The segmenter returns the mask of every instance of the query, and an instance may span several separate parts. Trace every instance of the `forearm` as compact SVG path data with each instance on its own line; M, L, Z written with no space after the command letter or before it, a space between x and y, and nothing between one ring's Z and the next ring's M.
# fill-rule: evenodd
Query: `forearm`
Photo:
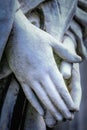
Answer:
M32 25L31 24L24 14L23 13L21 9L21 6L19 2L17 0L16 3L16 10L15 14L13 27L16 29L16 28L25 29L26 29L27 25L30 26L28 25Z

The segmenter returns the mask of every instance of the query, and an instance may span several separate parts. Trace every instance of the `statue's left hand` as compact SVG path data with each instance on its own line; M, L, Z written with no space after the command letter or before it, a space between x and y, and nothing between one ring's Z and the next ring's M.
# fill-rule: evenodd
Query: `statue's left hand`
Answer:
M41 103L44 104L45 108L49 110L54 117L59 121L62 121L63 118L69 119L73 118L72 117L70 110L76 111L75 105L72 99L64 82L63 78L56 65L53 55L52 48L56 51L57 54L68 61L73 62L77 62L81 60L81 58L75 54L75 55L65 48L60 44L51 36L45 32L32 25L24 16L19 10L15 17L13 32L13 36L11 33L11 35L8 42L6 50L6 54L9 65L16 77L21 85L24 92L27 98L35 108L42 116L43 114L43 110L35 95L37 95ZM61 112L58 111L60 110Z

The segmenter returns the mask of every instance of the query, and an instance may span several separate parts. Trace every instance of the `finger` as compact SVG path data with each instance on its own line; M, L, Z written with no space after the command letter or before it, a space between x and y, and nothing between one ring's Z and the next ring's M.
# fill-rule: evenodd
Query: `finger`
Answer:
M53 70L51 67L51 70L49 72L51 78L57 89L57 90L60 94L63 99L67 105L67 106L69 109L70 110L75 111L76 107L75 109L75 105L68 91L62 76L56 66L54 66Z
M37 96L45 107L45 108L49 110L52 114L58 121L62 121L63 117L62 116L55 108L50 100L45 92L42 87L38 82L34 81L32 81L31 86L34 91L35 92Z
M29 86L26 84L22 83L21 85L26 97L31 104L39 114L43 116L44 115L44 111L36 97Z
M68 35L66 35L65 34L63 43L64 47L65 47L73 53L77 55L76 52L76 42Z
M69 79L71 76L72 64L68 62L64 61L62 61L60 67L60 71L62 75L64 78L65 79Z
M62 74L64 78L64 79L68 79L72 76L71 75L72 64L68 62L64 61L63 60L60 66L60 71ZM76 44L74 40L70 37L69 36L65 36L64 39L63 45L66 47L67 47L67 49L76 54L75 48L76 50Z
M47 126L51 128L55 126L56 124L56 120L51 114L47 109L46 114L44 118Z
M56 53L62 58L67 61L72 63L73 62L81 62L82 58L81 60L81 57L67 49L67 47L64 47L64 45L60 43L59 43L55 40L52 45L53 48Z
M82 94L81 87L80 75L79 68L79 64L78 63L73 65L72 74L72 78L70 86L69 86L71 90L71 95L74 102L76 106L76 109L79 110L80 106L81 98Z
M76 52L77 45L75 39L73 38L73 35L72 38L69 35L64 36L64 42L63 42L64 47L66 47L69 50L76 55L78 54ZM71 34L72 35L72 34Z
M58 123L58 122L51 114L47 109L46 114L44 118L47 126L51 128L56 126ZM74 119L74 113L71 114L72 116L71 120ZM68 120L64 118L63 120L64 122Z
M54 103L57 108L62 114L66 119L70 119L71 118L71 114L68 109L63 100L60 96L58 92L53 83L48 74L45 76L44 75L41 81L43 87L47 93L47 94L50 98L53 103Z

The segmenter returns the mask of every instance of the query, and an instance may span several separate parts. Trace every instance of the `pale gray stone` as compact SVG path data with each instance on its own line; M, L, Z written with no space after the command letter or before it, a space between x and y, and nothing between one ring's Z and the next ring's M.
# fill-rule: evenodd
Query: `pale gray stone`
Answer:
M1 32L1 35L0 35L0 59L2 57L1 63L0 63L0 80L2 80L7 77L13 72L18 80L28 100L29 100L33 107L29 103L26 111L26 116L25 116L24 130L46 130L46 126L45 126L45 123L50 127L53 127L56 124L56 122L61 121L63 120L63 118L66 118L66 119L73 119L74 115L69 112L69 110L64 105L61 100L59 102L58 99L61 99L61 98L58 98L58 93L60 93L60 95L59 96L62 95L62 99L65 99L64 103L66 104L67 107L67 104L69 105L69 109L72 110L76 111L79 110L80 102L81 101L81 84L80 84L80 74L79 74L78 63L77 66L74 64L74 65L71 65L69 62L78 62L81 61L81 58L79 56L77 56L77 53L79 53L81 56L87 57L87 54L84 43L86 43L86 40L87 40L87 18L86 17L87 16L87 12L86 12L87 9L87 2L85 0L79 0L79 1L75 0L19 0L21 4L21 5L17 3L15 7L15 0L14 1L9 0L0 1L0 3L1 8L0 8L0 32ZM10 86L8 87L8 90L5 92L6 97L5 97L3 104L2 104L1 117L0 117L0 128L1 128L1 130L9 130L10 129L10 123L12 118L13 110L15 105L19 90L18 83L13 79L11 82ZM70 101L66 93L63 91L66 90L67 93L69 93L66 88L68 87L68 86L63 90L63 89L60 88L64 87L62 75L57 71L56 65L53 57L53 52L52 51L53 48L54 50L57 54L59 56L65 60L63 63L62 70L65 71L65 77L68 75L69 75L68 78L70 78L71 75L71 85L68 89L71 90L71 100ZM49 82L49 80L46 80L49 79L46 74L49 74L50 77L52 76L52 82L57 85L56 86L62 86L63 87L57 88L55 90L54 85L51 84L51 82ZM66 47L64 47L64 42L68 43L69 40L71 44L73 42L74 46L71 45L72 47L71 52L69 44L68 44L68 48L66 43ZM45 122L44 122L43 117L41 115L44 115L44 106L46 110ZM2 57L3 52L5 47L5 48L5 54L7 59L4 58L4 57ZM72 97L76 106L75 107L73 107L74 106L71 101L72 101ZM24 14L21 15L20 11L22 9L22 10ZM66 64L68 65L69 70L66 72L67 71L67 67ZM40 83L34 82L35 80L42 83L41 84ZM76 74L76 70L77 70L78 78ZM0 93L4 90L4 86ZM5 48L6 43L7 43L7 45L6 48ZM10 39L8 40L8 43L7 43L7 39ZM45 83L41 81L45 81ZM2 100L0 96L0 100ZM24 16L25 13L26 17ZM31 25L34 24L35 26ZM44 79L43 77L45 77L45 80ZM41 115L37 114L40 113ZM12 25L13 25L13 28L12 28ZM12 29L12 32L11 32L11 29ZM77 53L76 53L76 50L77 50ZM41 78L44 80L41 80ZM44 89L45 91L42 90ZM53 72L55 72L55 74Z

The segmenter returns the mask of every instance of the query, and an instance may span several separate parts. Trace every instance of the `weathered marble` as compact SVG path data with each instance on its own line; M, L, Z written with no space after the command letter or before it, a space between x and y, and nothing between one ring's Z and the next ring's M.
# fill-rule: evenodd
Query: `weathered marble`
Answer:
M68 90L76 106L74 111L79 110L80 103L81 99L81 89L79 69L79 64L71 64L74 62L80 62L81 58L77 54L77 53L83 58L87 58L87 52L85 48L85 42L87 38L87 12L86 14L87 8L87 2L84 0L61 0L18 0L22 6L15 4L15 0L12 1L8 0L0 1L0 2L1 9L0 7L0 33L1 31L0 40L0 57L1 61L0 66L0 104L1 102L0 109L0 130L7 130L13 130L12 124L15 119L12 115L16 113L14 109L18 100L20 96L21 91L19 91L19 86L21 86L29 102L28 104L21 100L20 107L22 103L21 113L21 117L20 122L16 120L17 124L16 129L23 130L21 129L28 130L46 130L45 122L50 128L57 124L57 122L64 118L69 119L73 118L74 115L71 117L70 113L64 105L56 100L58 99L57 92L65 98L66 105L69 101L70 102L69 106L71 110L73 109L71 101L63 91L65 90L60 91L54 88L54 86L51 88L47 81L44 88L47 94L43 93L43 88L39 89L37 84L33 87L31 87L34 80L33 79L42 83L42 80L40 80L43 75L46 76L42 71L48 73L52 74L53 70L56 70L53 77L56 78L51 80L58 86L64 86L62 83L64 77L67 87L65 88L66 92ZM55 58L57 65L61 72L61 74L57 70L55 66L54 58ZM45 119L36 112L36 109L43 116L45 110ZM25 15L20 15L20 10L22 10ZM56 105L60 110L54 111ZM38 27L38 28L34 27L31 23ZM34 70L39 70L35 72L32 68L36 68ZM63 78L60 78L62 73ZM50 100L53 102L50 105ZM30 78L32 74L33 78ZM3 51L4 54L2 58ZM55 55L53 59L53 54ZM23 52L27 52L27 54ZM41 71L39 69L41 67ZM15 76L11 75L15 74ZM60 76L58 80L59 74ZM48 67L51 66L51 68Z

